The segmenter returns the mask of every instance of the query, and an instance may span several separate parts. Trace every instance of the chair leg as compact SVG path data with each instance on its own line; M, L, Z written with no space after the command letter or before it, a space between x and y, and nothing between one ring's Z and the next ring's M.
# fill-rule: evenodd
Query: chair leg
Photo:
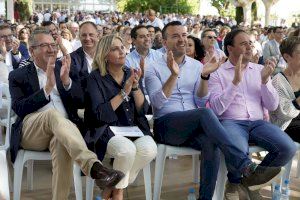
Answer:
M155 171L154 188L154 196L153 200L160 200L161 191L163 176L164 169L166 156L166 150L165 146L161 145L158 145L158 151L156 159L155 167Z
M16 200L20 200L21 190L22 177L23 173L24 159L24 152L23 150L19 150L16 160L14 164L14 179L13 183L14 187L13 199Z
M215 190L213 198L213 200L222 200L224 197L225 187L227 176L227 170L225 162L225 158L223 154L221 154L220 166L219 167L218 176Z
M290 178L290 174L292 166L293 159L291 159L285 166L285 172L280 176L282 176L281 179L281 183L283 184L285 180Z
M200 164L199 155L192 155L193 163L193 181L196 185L197 184L199 183L200 171Z
M151 168L150 164L152 163L149 163L148 165L144 167L143 172L144 178L145 192L146 196L146 200L152 200L152 195L151 180Z
M9 184L9 176L7 162L6 154L6 150L1 150L0 153L0 167L1 171L0 174L2 175L1 179L0 184L1 191L4 199L10 199Z
M80 167L75 163L74 162L73 169L73 173L74 185L76 200L81 200L83 199L82 194L82 189L81 172Z
M33 189L33 168L34 160L28 160L27 163L27 189L30 191L34 190Z
M300 178L300 151L298 151L297 162L296 176L298 178Z
M87 176L86 179L86 200L92 200L93 198L94 181L94 179L91 179L93 178Z

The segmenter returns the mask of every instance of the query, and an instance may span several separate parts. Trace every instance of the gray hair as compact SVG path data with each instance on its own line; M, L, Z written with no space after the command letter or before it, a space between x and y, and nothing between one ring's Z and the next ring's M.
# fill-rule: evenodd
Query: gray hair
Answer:
M29 47L31 47L35 45L36 45L37 41L36 40L36 35L42 34L49 35L51 36L50 31L47 29L43 27L39 27L35 29L31 34L28 41L29 45Z

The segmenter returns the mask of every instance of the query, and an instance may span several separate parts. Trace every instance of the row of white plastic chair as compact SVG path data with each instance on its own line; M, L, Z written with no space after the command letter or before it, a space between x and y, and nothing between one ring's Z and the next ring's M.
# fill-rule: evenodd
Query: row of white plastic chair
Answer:
M170 155L193 155L193 183L199 183L199 156L201 152L190 148L169 146L169 145L158 144L158 153L156 158L153 199L158 200L160 199L165 161L166 157ZM51 160L50 152L43 152L24 150L19 150L14 166L13 196L15 200L19 200L21 195L21 185L24 165L27 163L27 186L29 190L33 190L33 160ZM4 145L0 146L0 175L1 179L4 178L0 183L0 187L3 191L6 199L9 199L8 174L6 159L6 152L9 147L9 140L11 125L11 109L8 108L7 118L3 120L0 120L0 125L7 127L6 137ZM227 172L224 157L222 157L221 164L218 175L218 179L214 196L214 200L223 199ZM78 200L82 200L82 188L80 168L77 164L74 164L73 174L76 198ZM150 164L143 169L145 189L146 196L146 200L152 200L151 177ZM93 197L94 180L88 177L86 179L86 199L91 200ZM11 100L9 92L8 85L4 85L2 89L3 95L7 97L8 103L7 107L11 108ZM252 146L249 150L249 154L256 152L265 151L261 147ZM284 178L289 177L292 161L287 165L287 169ZM298 162L297 173L298 178L300 175L300 162ZM300 160L300 152L297 159ZM151 116L147 118L151 121ZM297 144L299 148L300 150L300 145ZM2 187L2 183L5 185Z

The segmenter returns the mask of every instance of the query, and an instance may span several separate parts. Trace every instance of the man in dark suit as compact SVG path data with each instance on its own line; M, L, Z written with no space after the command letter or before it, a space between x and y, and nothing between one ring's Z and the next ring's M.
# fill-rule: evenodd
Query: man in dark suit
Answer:
M71 53L71 60L72 66L75 66L79 73L79 76L83 90L85 91L86 89L86 79L91 71L92 71L92 64L98 41L98 34L97 27L93 22L87 21L83 23L82 23L79 28L79 36L82 46L75 51Z
M0 51L2 55L5 59L5 63L8 65L9 71L18 68L19 64L22 60L28 59L30 57L28 51L27 47L23 44L20 44L20 41L16 38L13 35L10 25L6 24L2 24L1 26L0 24Z
M78 78L77 71L71 67L70 57L66 56L60 61L56 61L57 52L58 48L53 38L47 30L43 28L38 28L32 34L29 40L29 48L33 61L29 61L20 68L11 72L9 76L9 85L12 98L12 108L18 116L16 123L12 126L11 147L11 152L12 162L16 159L17 153L19 148L38 151L43 151L49 149L52 159L53 170L52 183L53 199L63 200L68 199L69 190L71 183L73 160L78 163L84 174L96 179L96 182L100 188L112 187L118 183L124 175L122 172L108 169L103 166L94 153L88 150L79 130L76 125L80 122L77 112L77 108L83 105L83 95Z

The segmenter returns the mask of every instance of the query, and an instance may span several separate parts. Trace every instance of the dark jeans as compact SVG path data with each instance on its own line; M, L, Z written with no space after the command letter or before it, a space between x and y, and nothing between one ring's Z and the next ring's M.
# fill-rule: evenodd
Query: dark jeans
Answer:
M245 167L251 163L251 161L246 154L236 147L236 142L229 139L228 134L215 115L212 110L205 108L198 109L171 113L159 118L154 121L154 136L157 142L174 146L184 146L193 148L202 151L201 156L201 162L200 171L201 175L200 180L200 200L212 199L216 182L220 159L220 148L225 157L227 168L230 171L242 171Z
M227 131L229 138L230 139L237 144L241 151L248 155L249 146L248 143L252 143L265 149L269 152L260 164L260 165L265 166L275 166L273 167L283 166L289 162L293 157L296 151L296 147L292 139L284 132L278 127L268 122L261 120L254 121L244 120L222 120L221 122L224 127ZM234 183L239 183L241 179L241 175L239 171L228 171L228 178L229 182Z

